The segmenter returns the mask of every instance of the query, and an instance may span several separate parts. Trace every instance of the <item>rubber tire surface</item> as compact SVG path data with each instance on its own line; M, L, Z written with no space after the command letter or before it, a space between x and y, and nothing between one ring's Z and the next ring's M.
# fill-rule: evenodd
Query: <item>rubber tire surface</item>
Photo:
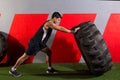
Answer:
M5 56L7 51L7 42L5 37L1 31L0 34L0 63Z
M90 21L82 23L77 26L76 25L73 29L77 27L80 27L80 31L79 29L74 35L76 42L78 46L85 61L91 73L96 75L100 75L104 73L112 68L112 59L110 55L110 53L106 44L100 32L97 28L95 24L94 24Z

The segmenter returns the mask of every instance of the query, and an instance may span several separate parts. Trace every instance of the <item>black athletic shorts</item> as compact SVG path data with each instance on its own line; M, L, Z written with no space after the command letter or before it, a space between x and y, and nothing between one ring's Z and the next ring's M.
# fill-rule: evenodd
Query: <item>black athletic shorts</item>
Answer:
M27 55L35 55L42 49L47 47L47 45L40 42L34 41L35 40L30 40L28 46L28 47L25 52Z

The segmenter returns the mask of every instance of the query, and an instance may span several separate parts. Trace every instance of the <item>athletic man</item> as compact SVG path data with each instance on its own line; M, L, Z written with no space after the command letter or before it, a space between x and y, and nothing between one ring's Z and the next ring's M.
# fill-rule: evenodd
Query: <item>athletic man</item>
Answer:
M70 30L65 28L61 26L59 26L55 23L58 23L61 19L61 14L59 12L55 12L52 14L52 18L44 23L39 29L36 33L31 39L28 45L28 47L24 54L18 59L14 66L10 69L9 73L14 76L18 77L22 75L18 73L16 69L17 69L17 67L21 64L32 55L36 55L37 53L37 52L41 51L46 53L47 54L46 58L46 62L48 62L47 65L48 63L48 68L46 72L47 73L54 73L58 72L53 68L52 69L51 60L51 54L52 54L51 50L47 47L46 43L48 40L51 34L52 30L53 29L68 33L74 33L80 28L73 29L75 30Z

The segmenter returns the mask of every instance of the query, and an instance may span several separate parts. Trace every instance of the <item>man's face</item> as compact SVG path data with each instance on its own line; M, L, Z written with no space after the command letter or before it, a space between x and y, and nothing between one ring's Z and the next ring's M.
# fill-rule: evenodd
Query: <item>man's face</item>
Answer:
M59 23L61 20L61 18L56 18L55 23Z

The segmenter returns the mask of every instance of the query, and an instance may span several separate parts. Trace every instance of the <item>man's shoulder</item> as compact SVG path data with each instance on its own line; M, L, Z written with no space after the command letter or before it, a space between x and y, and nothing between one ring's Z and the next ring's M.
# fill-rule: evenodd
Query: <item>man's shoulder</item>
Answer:
M49 25L47 26L52 25L55 24L50 20L49 20L45 22L45 25Z

